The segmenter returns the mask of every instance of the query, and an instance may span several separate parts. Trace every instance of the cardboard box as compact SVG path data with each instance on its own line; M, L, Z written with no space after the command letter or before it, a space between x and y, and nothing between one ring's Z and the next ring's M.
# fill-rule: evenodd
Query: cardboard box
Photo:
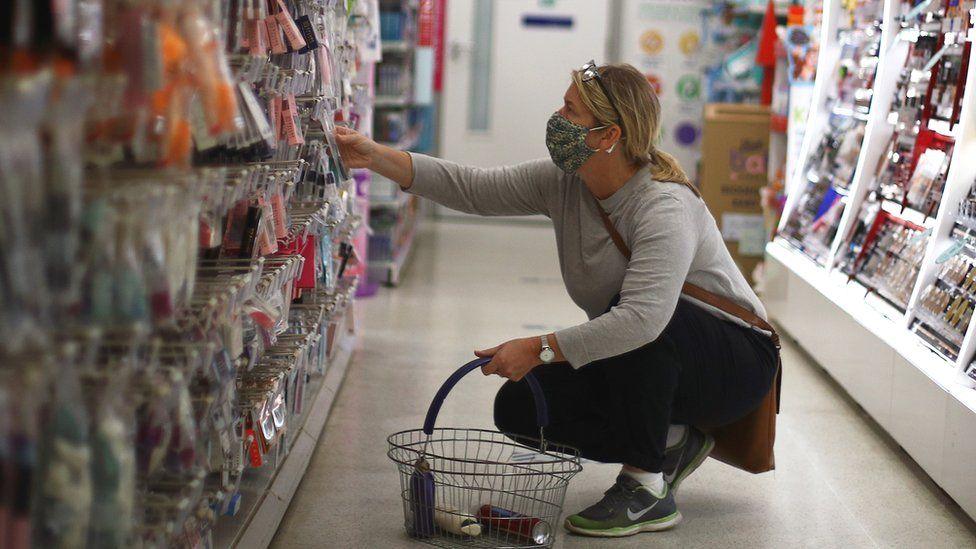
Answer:
M770 113L768 107L757 105L715 103L706 105L702 149L702 169L699 183L704 199L715 219L733 258L748 280L752 283L752 272L762 259L766 236L760 191L767 183L767 163L770 132Z

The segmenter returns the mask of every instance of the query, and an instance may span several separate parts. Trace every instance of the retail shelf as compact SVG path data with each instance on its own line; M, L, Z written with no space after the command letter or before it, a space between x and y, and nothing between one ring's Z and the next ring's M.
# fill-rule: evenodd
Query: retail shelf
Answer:
M935 224L935 220L934 216L926 215L922 212L889 199L882 199L882 209L888 213L894 216L919 226L927 228L931 228Z
M899 31L903 3L899 0L884 0L880 54L865 131L850 186L849 201L840 221L826 266L815 265L780 239L767 246L767 274L765 300L771 316L810 353L867 412L972 516L976 518L976 469L971 465L976 439L976 390L962 372L976 353L976 314L970 322L954 361L932 349L910 326L920 316L920 295L937 280L947 253L952 253L957 205L966 198L976 174L976 64L976 48L967 48L969 60L959 123L950 129L946 123L929 124L931 129L955 139L938 209L925 213L889 200L874 201L885 156L896 128L890 115L905 62L910 52L911 31ZM926 246L905 312L895 309L836 268L853 235L862 233L877 208L927 229ZM812 156L831 113L827 104L828 90L834 88L841 45L837 37L838 25L848 16L840 0L824 1L821 48L810 116L799 156L801 160ZM805 176L793 174L781 228L798 202Z
M924 345L897 316L889 317L864 300L864 290L836 271L830 273L815 266L779 241L767 245L766 291L763 296L771 318L804 349L865 409L971 517L976 517L976 478L971 459L976 437L976 392L953 364Z
M897 83L900 67L895 67L896 63L884 63L884 55L891 55L891 46L897 33L892 30L897 27L893 7L895 0L886 0L882 18L878 65L868 114L856 113L856 117L865 122L865 129L850 185L849 199L841 216L826 262L827 267L837 263L842 244L854 227L860 205L865 199L877 157L883 154L890 130L886 128L886 118ZM819 42L821 46L818 57L817 74L812 93L811 107L799 153L800 163L805 163L815 152L834 115L855 116L852 110L837 110L831 101L832 91L836 88L843 48L838 41L838 32L850 16L839 0L826 0L823 4L823 15ZM784 230L806 184L804 173L798 168L787 185L787 200L778 230Z
M835 106L831 111L833 115L857 119L866 122L869 118L869 114L864 112L858 111L848 107Z
M259 469L249 470L241 482L242 505L235 517L221 517L214 530L214 547L264 548L269 545L304 475L352 359L357 340L356 334L351 331L352 309L348 309L339 327L342 337L338 341L336 355L330 362L324 377L317 379L309 389L315 395L308 400L311 404L295 429L298 434L294 437L288 453L282 457L280 467L274 468L269 464Z
M384 40L381 47L383 52L403 53L411 51L414 49L413 45L404 40L392 40L388 41Z
M903 314L886 304L865 299L866 288L855 282L848 282L848 277L837 271L830 273L811 262L807 258L781 242L775 241L767 245L766 254L787 267L807 284L815 289L839 309L847 314L862 327L884 342L906 360L914 365L940 387L948 392L954 392L959 385L959 379L953 363L931 350L907 328L902 320ZM976 413L976 391L967 387L964 389L973 393L973 398L960 401ZM817 321L826 324L832 319L822 318Z
M416 234L416 230L419 220L415 218L410 222L411 224L405 236L394 252L394 256L391 260L383 261L371 261L369 265L370 274L370 278L374 280L383 280L387 285L394 286L399 284L401 272L410 258Z
M412 195L403 192L399 192L396 198L390 199L370 199L369 206L372 210L374 208L393 209L398 209L407 204L410 200Z
M965 383L960 383L956 382L951 386L950 391L955 399L967 408L975 413L976 413L976 389Z
M374 106L377 108L407 108L413 106L413 100L411 97L403 96L376 96L374 100Z
M763 4L753 3L744 8L736 4L733 4L732 12L742 13L746 13L754 15L765 15L767 11L767 6L764 2ZM788 4L781 2L774 2L774 13L777 18L785 18L788 14Z

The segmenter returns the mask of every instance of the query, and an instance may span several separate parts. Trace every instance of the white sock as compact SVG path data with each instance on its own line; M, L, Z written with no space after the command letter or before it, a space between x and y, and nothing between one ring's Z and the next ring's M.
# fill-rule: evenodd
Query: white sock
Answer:
M676 425L672 424L669 428L667 439L666 446L669 449L681 443L685 436L687 429L687 425Z
M655 495L661 497L665 492L665 485L663 473L659 472L654 473L645 471L632 466L624 465L621 470L621 474L625 475L637 481Z

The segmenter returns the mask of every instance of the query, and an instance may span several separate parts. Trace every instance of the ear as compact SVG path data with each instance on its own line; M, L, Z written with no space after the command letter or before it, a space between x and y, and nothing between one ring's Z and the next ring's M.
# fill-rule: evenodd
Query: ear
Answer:
M615 147L619 142L622 136L622 130L618 125L614 124L604 131L599 143L598 148L605 151L610 152L611 147Z

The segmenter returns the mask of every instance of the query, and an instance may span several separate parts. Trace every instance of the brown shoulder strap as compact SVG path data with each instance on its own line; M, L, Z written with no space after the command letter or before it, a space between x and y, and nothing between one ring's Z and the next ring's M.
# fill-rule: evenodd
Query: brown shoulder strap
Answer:
M742 320L752 326L771 333L774 342L778 349L780 345L778 335L773 327L767 321L751 311L732 301L691 283L685 282L682 288L682 293L692 298ZM631 259L631 251L614 225L606 212L594 197L594 201L599 212L603 223L613 242L617 248L628 261Z
M617 231L608 215L601 205L594 198L595 203L600 215L603 223L613 242L617 248L628 261L631 259L631 251L624 241L619 232Z

